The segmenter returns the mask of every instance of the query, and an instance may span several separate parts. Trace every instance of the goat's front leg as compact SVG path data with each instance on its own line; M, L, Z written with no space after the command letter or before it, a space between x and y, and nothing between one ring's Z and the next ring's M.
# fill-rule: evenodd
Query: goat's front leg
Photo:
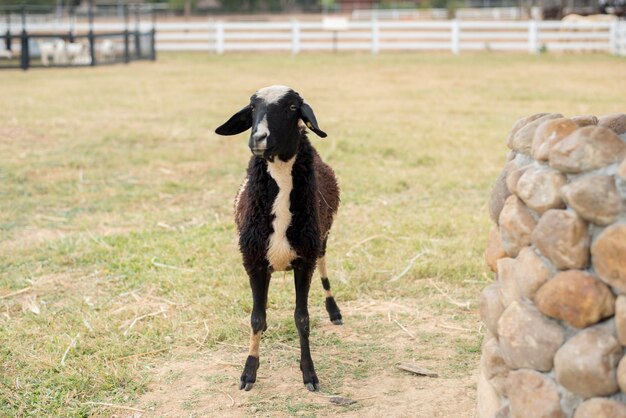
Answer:
M309 342L310 326L308 308L308 294L315 265L306 263L298 263L294 268L295 285L296 295L296 305L294 314L295 324L299 334L301 353L300 367L303 375L303 381L309 391L320 391L319 381L315 372L313 361L311 357Z
M248 270L253 299L253 306L251 316L251 327L249 352L243 372L240 378L240 384L239 388L248 391L252 388L256 380L256 376L259 365L259 348L262 332L266 330L266 318L267 296L271 274L268 265L262 265Z

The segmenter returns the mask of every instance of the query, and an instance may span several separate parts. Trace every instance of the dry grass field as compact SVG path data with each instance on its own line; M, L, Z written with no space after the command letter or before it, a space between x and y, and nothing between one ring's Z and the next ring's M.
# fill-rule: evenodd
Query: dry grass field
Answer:
M314 416L473 417L476 372L482 337L476 302L480 289L492 279L483 264L482 253L490 223L487 214L488 191L506 157L505 136L516 118L541 111L557 111L568 115L625 111L626 60L602 55L428 54L305 54L295 57L275 54L231 55L180 54L159 56L159 62L76 70L5 71L0 77L0 416ZM267 330L262 340L260 378L251 393L236 388L246 354L251 296L236 245L231 205L249 158L246 135L224 138L213 134L214 128L242 106L258 87L286 83L300 92L315 110L326 139L311 138L323 157L335 168L342 188L342 205L331 237L327 256L334 292L345 319L341 328L329 323L323 305L323 291L316 275L311 294L312 348L323 392L314 395L304 389L298 367L298 338L293 322L294 293L291 274L273 276ZM439 373L437 378L414 376L396 368L407 361ZM346 407L329 403L329 395L345 396L357 402Z

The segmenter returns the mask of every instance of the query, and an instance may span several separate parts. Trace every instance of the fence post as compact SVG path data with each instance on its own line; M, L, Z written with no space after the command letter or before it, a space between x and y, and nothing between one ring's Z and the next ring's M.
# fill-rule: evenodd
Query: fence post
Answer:
M457 56L460 52L460 22L457 18L451 21L452 26L451 27L451 52Z
M95 67L96 63L96 53L95 42L95 38L93 30L89 30L88 34L88 38L90 53L91 60L90 61L90 65Z
M611 22L610 30L609 35L609 48L612 55L618 55L619 51L619 22L620 21L616 20Z
M22 23L21 44L21 51L20 60L22 70L27 70L30 64L29 41L28 35L26 29L26 21L25 6L23 3L21 6L21 19Z
M90 65L95 67L96 63L96 51L95 44L94 27L93 0L90 0L89 5L88 13L89 27L88 36L88 40L90 47L90 54L91 60Z
M70 26L69 35L69 42L74 44L75 40L75 22L73 14L73 10L71 8L68 12L68 22Z
M224 53L224 29L223 22L221 21L217 21L215 26L216 32L216 53L220 55Z
M617 21L615 31L616 32L615 36L616 50L616 55L622 56L626 55L626 22L622 21Z
M538 24L536 20L529 20L528 23L528 47L529 53L534 54L538 53Z
M292 29L291 27L292 37L292 43L291 47L292 51L292 54L297 55L300 51L300 24L298 20L294 19L291 23L292 23Z
M371 54L378 54L380 49L380 40L379 27L378 20L375 14L373 13L371 23Z
M21 59L20 61L22 70L26 70L29 68L30 64L29 41L28 33L23 28L21 36Z
M10 27L11 29L11 16L10 12L7 12L6 17L7 15L7 28L5 41L7 50L11 51L12 49L11 40L12 42Z
M150 57L152 61L156 61L156 13L154 9L155 8L152 8L151 13L152 20L151 39L150 38L151 44L151 57Z
M72 31L76 36L76 29L77 21L76 10L74 9L72 9L72 14L71 18L72 26Z
M142 56L141 46L141 42L140 15L139 4L135 4L135 32L134 30L135 36L135 57L138 61Z
M130 53L129 44L130 40L129 23L129 8L128 4L123 4L124 24L124 61L126 64L130 62Z
M128 28L127 27L124 31L124 62L129 64L130 60L130 50L129 48L130 36Z

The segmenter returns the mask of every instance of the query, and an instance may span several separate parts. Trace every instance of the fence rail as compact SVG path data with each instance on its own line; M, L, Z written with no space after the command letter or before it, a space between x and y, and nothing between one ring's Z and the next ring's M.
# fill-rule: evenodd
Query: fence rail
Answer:
M514 21L465 21L459 20L437 21L386 21L373 19L368 21L349 21L345 31L326 31L322 21L244 22L209 21L203 22L158 22L156 26L156 51L203 51L221 54L233 51L286 51L296 54L303 51L348 50L369 51L375 53L392 50L446 50L456 54L465 51L488 50L523 51L534 53L541 51L564 51L607 52L617 55L626 55L626 21L590 23L586 22ZM29 24L29 33L50 33L69 26L58 24ZM94 25L96 30L123 30L123 24L101 22ZM0 23L0 34L8 30L17 35L21 29L18 24L7 26ZM87 24L72 24L72 32L85 33L88 29ZM149 29L149 24L143 24L137 29L141 31Z

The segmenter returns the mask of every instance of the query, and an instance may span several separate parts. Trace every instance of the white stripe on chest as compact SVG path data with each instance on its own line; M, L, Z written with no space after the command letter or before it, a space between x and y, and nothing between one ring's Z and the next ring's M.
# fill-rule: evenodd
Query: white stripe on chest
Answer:
M272 224L274 232L270 235L267 253L267 258L274 271L285 271L293 260L298 256L291 246L286 236L287 230L291 223L292 215L290 211L290 194L293 187L292 169L296 157L294 156L291 160L284 162L277 158L274 163L268 162L268 171L270 175L277 183L279 190L272 207L272 213L275 217Z

